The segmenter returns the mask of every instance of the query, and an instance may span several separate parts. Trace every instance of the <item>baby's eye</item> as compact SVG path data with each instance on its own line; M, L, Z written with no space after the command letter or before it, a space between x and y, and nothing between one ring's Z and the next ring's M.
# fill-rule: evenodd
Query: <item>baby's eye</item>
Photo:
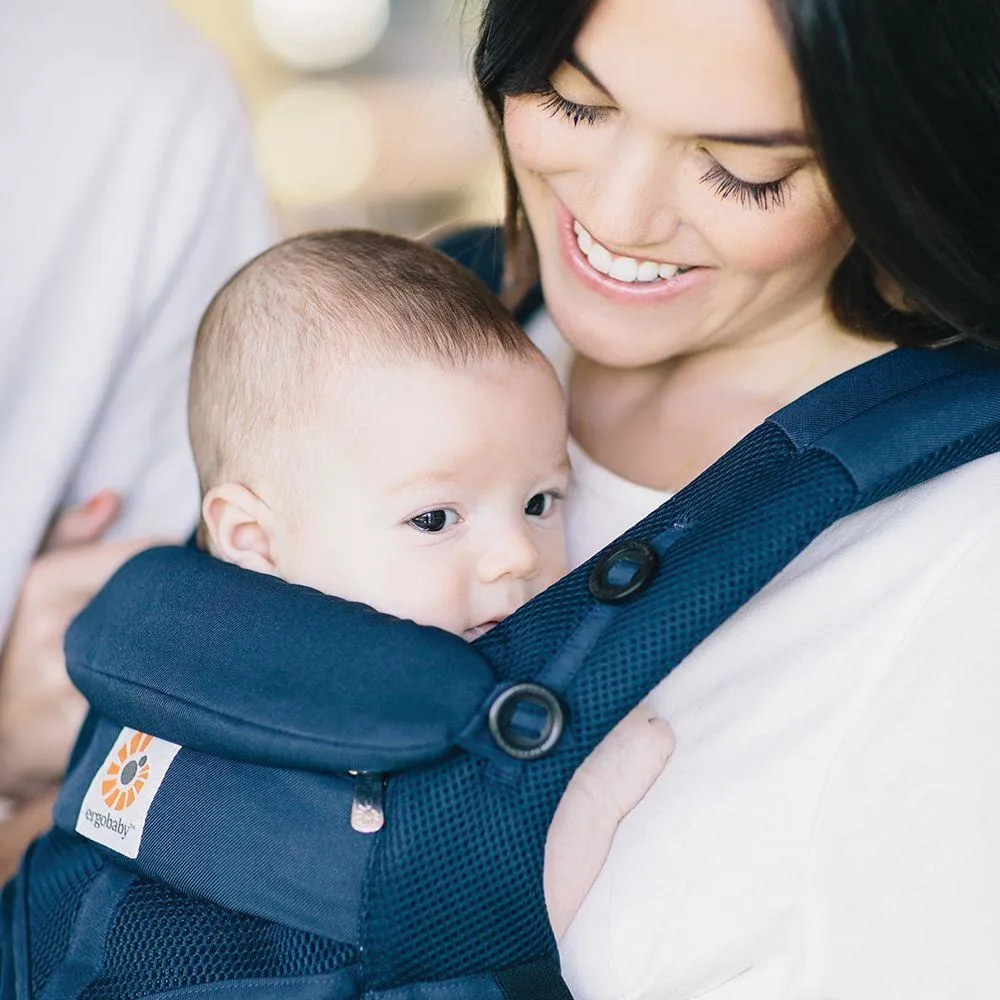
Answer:
M551 512L556 502L561 499L561 495L553 491L548 491L533 495L526 504L524 510L526 515L533 517L547 517Z
M434 509L420 514L410 519L408 523L422 532L433 533L440 532L456 523L459 515L452 509Z

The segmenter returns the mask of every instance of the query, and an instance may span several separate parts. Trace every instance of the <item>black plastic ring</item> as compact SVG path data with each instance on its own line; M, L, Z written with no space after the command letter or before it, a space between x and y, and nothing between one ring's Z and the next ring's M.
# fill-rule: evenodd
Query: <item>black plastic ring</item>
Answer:
M540 685L532 683L520 683L504 690L493 702L488 712L488 728L495 742L506 754L518 760L533 760L544 756L556 745L564 729L565 715L561 702L551 691ZM509 729L511 716L519 701L525 701L544 709L548 718L537 739L512 734Z
M641 539L634 539L621 543L605 552L594 565L588 579L589 590L594 597L603 603L617 603L625 600L644 588L656 573L659 565L658 554L651 544ZM612 578L614 570L628 568L631 572L627 579L616 581Z

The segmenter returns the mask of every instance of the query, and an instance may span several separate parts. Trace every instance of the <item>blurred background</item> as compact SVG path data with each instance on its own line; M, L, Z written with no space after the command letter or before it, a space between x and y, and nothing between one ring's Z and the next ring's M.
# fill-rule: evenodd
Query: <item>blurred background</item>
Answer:
M258 166L285 235L319 227L364 225L417 236L456 219L472 222L498 220L502 210L500 171L486 120L471 84L471 54L481 0L171 0L174 4L216 47L228 61L244 95L253 125Z

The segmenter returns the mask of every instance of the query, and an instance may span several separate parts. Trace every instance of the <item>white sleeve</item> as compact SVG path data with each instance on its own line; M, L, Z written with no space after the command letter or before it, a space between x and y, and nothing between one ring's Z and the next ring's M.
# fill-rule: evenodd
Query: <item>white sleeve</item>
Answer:
M273 226L254 170L247 126L232 84L215 65L188 90L188 101L181 105L149 214L148 234L135 268L134 288L122 291L133 298L133 332L63 497L62 506L80 503L104 487L120 491L124 497L123 515L110 534L124 536L153 532L179 535L188 532L198 516L198 493L186 428L186 395L190 355L199 318L215 291L235 270L273 240Z
M811 949L803 989L795 994L805 1000L973 1000L1000 997L1000 744L997 721L1000 704L1000 614L994 597L1000 590L1000 530L978 538L943 575L903 641L889 673L844 741L825 789L814 832L808 887Z

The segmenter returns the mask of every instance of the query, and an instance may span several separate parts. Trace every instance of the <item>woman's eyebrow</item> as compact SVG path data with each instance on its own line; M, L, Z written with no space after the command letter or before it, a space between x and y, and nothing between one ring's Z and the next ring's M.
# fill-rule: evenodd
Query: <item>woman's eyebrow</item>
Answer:
M614 101L613 97L608 89L586 65L580 59L574 51L570 51L565 60L567 64L571 66L579 72L591 83Z
M783 147L809 147L809 140L803 131L793 130L779 130L745 134L716 134L700 135L696 138L701 141L729 144L770 148Z

